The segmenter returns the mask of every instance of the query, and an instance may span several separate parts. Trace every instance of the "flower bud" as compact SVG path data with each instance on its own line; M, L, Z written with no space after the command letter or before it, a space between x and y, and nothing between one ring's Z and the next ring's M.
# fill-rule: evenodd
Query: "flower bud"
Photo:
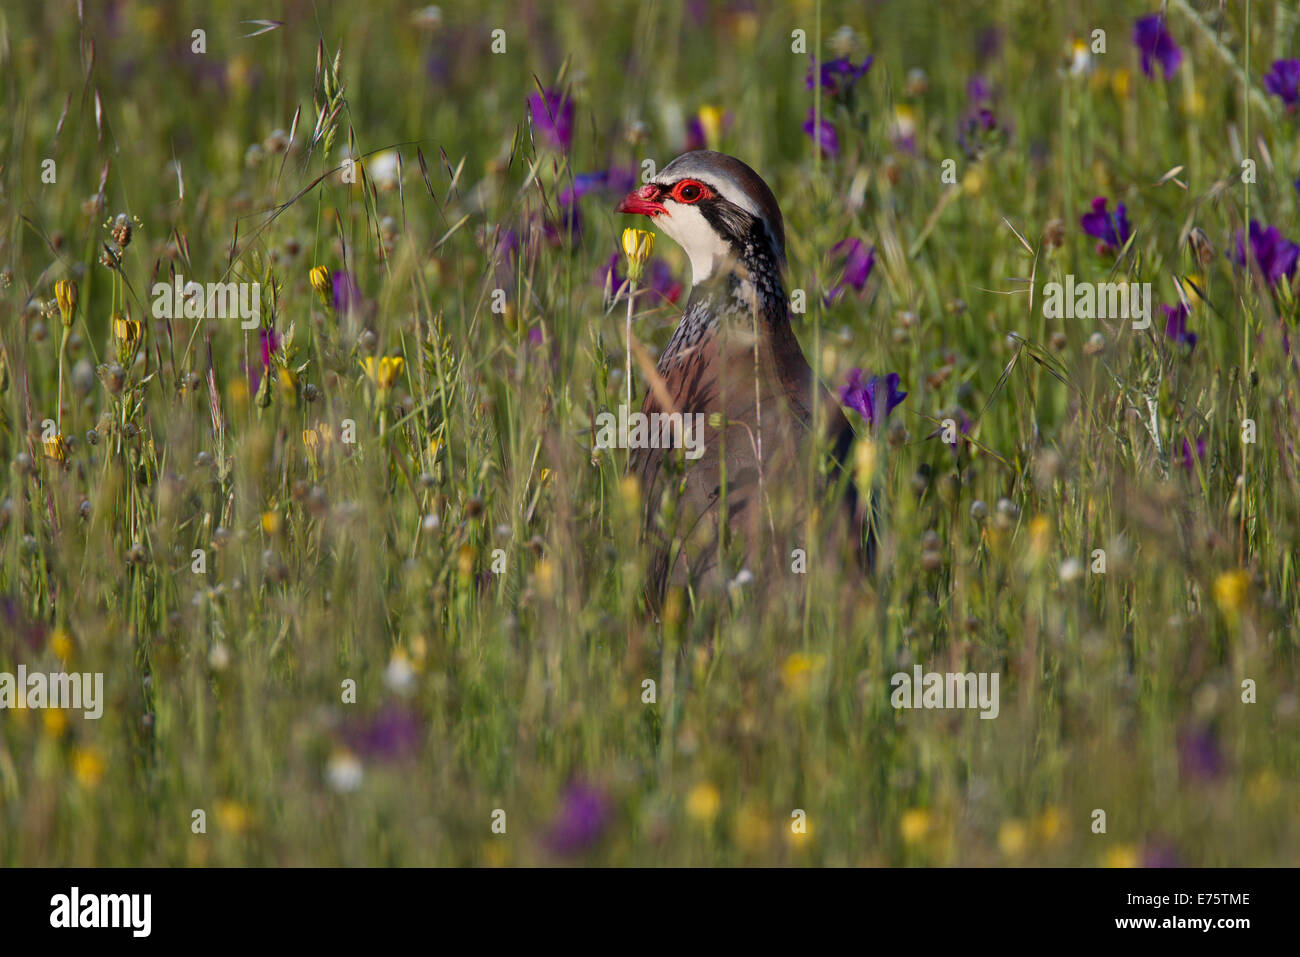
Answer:
M61 280L55 283L55 292L62 323L65 329L70 328L74 320L79 298L78 283L74 280Z

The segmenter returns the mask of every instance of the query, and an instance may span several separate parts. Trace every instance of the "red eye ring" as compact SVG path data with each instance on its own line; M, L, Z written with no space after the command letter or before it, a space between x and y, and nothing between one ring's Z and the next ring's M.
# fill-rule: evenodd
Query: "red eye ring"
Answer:
M675 201L685 204L693 204L713 195L712 191L704 184L694 180L687 179L678 182L673 187L670 195Z

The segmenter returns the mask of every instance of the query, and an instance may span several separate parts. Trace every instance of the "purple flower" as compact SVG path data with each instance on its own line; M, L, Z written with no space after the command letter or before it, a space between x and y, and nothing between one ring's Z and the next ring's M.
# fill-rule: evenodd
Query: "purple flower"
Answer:
M834 157L839 155L839 142L837 133L834 127L823 117L819 120L815 115L815 109L810 106L808 119L803 125L803 131L814 140L823 155Z
M279 349L280 341L278 336L272 329L262 328L259 331L259 339L261 360L260 364L252 364L247 360L241 362L240 366L248 376L250 392L256 394L260 388L264 374L271 368L273 355Z
M263 367L269 368L271 364L273 355L279 348L279 338L273 329L262 328L260 332L262 363Z
M616 252L596 271L596 284L603 289L608 288L611 293L617 291L624 281L619 272L620 254Z
M874 247L865 247L861 241L855 238L848 238L837 243L831 250L832 258L844 254L843 272L840 279L824 297L827 304L835 302L849 285L861 294L874 267L875 258Z
M907 394L898 389L900 378L895 372L883 377L872 375L864 384L862 369L855 368L850 371L846 385L840 389L839 396L844 405L856 411L872 426L882 425L891 411L900 404Z
M422 734L420 721L417 715L406 709L395 706L389 706L375 715L347 729L344 735L352 749L360 755L385 760L397 760L410 756L418 750Z
M47 637L47 626L38 619L28 617L22 602L9 595L0 596L0 622L5 626L0 631L5 637L8 651L15 654L18 650L18 639L31 651L35 652L41 648ZM12 638L12 642L7 641Z
M1084 232L1100 240L1097 251L1103 255L1113 255L1127 242L1131 234L1131 228L1127 217L1125 204L1119 202L1113 215L1107 211L1107 198L1097 196L1092 202L1092 211L1082 216L1080 222Z
M572 184L565 187L558 196L558 202L562 205L569 205L586 195L595 192L608 192L622 194L631 190L635 184L636 170L629 167L579 174L574 177Z
M552 146L563 152L568 150L572 142L574 109L572 99L558 90L547 90L542 93L530 93L528 99L532 124Z
M648 274L649 282L649 288L655 293L664 297L670 302L676 303L679 299L683 290L682 284L675 279L670 268L666 262L661 259L654 259L650 265Z
M576 783L569 786L561 798L560 806L550 828L548 842L553 851L561 855L570 856L589 849L598 842L609 822L610 812L609 802L603 791L588 785Z
M1193 448L1185 437L1182 443L1180 464L1190 475L1194 473L1197 461L1203 461L1205 457L1205 441L1203 437L1197 439L1194 454Z
M976 55L982 61L992 60L1000 55L1003 47L1003 32L1001 27L991 26L982 31L978 36L976 42Z
M362 301L361 293L355 279L346 271L334 271L331 276L332 282L332 299L334 308L337 312L344 313L359 307Z
M597 270L595 279L597 285L603 289L608 288L612 294L619 289L624 280L619 272L620 254L616 252Z
M1177 71L1182 59L1182 53L1167 30L1163 17L1159 13L1136 19L1133 37L1133 41L1140 51L1142 71L1150 78L1153 74L1152 61L1158 62L1166 79L1170 77Z
M698 115L693 115L687 125L687 130L685 150L689 152L707 148L707 134Z
M1256 262L1269 285L1275 285L1284 277L1294 273L1300 256L1300 246L1283 238L1276 227L1261 228L1256 220L1251 220L1249 227L1250 246ZM1234 260L1239 265L1246 265L1244 238L1239 230Z
M650 264L646 275L647 281L645 288L655 294L675 303L679 300L683 291L683 285L675 279L669 266L662 259L655 259ZM624 281L619 272L619 265L623 256L616 252L596 271L596 285L603 289L608 288L611 294L619 289Z
M969 418L963 409L957 408L954 412L943 414L941 427L928 434L927 438L932 438L936 436L944 436L943 441L948 444L954 457L959 455L961 443L959 437L968 435L974 424ZM948 427L946 422L950 418L957 428L957 435L950 444L945 435Z
M1224 760L1217 738L1211 728L1184 728L1177 736L1177 742L1180 773L1185 778L1197 781L1208 781L1219 777L1224 769Z
M706 149L711 147L709 132L705 125L704 116L705 109L701 109L688 120L685 151L690 151ZM716 137L722 137L732 125L733 118L731 112L722 112L717 120L718 128L712 131Z
M1265 88L1282 99L1283 103L1289 108L1295 108L1300 101L1300 59L1275 60L1270 71L1263 79Z
M1168 842L1163 840L1156 840L1143 845L1140 860L1142 868L1175 868L1184 866L1176 848Z
M868 55L860 65L856 66L848 58L840 58L820 64L820 70L816 57L810 57L811 65L806 76L806 87L810 90L814 89L815 77L819 72L821 88L832 98L843 99L850 95L856 83L870 68L874 60L874 56Z
M499 262L508 263L514 258L518 256L520 245L519 234L512 229L505 229L500 231L496 245L496 257Z
M992 99L991 90L986 80L981 76L977 74L970 77L967 86L967 92L969 100L974 104L979 104Z
M558 222L548 222L543 225L544 234L553 245L562 245L570 236L577 243L582 235L583 219L578 200L592 192L613 192L620 194L630 191L635 184L636 168L615 168L608 170L576 175L570 185L565 186L558 196Z
M1165 335L1179 344L1187 347L1189 352L1194 350L1197 340L1196 334L1187 331L1187 320L1189 316L1189 308L1181 302L1173 306L1161 304L1166 317Z
M575 248L580 242L583 231L583 218L580 206L575 203L567 205L562 204L557 207L558 218L554 220L547 217L542 224L544 237L554 246L561 246L571 242Z
M994 135L999 131L999 122L994 112L986 107L980 107L973 110L964 117L960 125L957 138L958 145L969 159L977 159L989 145L994 145L995 139Z

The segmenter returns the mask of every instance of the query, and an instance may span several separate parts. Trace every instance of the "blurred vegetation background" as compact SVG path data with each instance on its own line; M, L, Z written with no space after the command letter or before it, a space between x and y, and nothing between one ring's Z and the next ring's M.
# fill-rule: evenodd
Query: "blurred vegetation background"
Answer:
M1299 18L1288 4L1172 0L1166 26L1182 62L1145 73L1133 28L1157 3L705 2L265 3L24 2L0 10L0 349L0 670L104 672L105 717L55 710L0 712L0 861L6 865L1033 864L1294 864L1297 846L1296 543L1300 520L1294 273L1276 280L1232 258L1250 219L1299 239L1297 113L1262 83L1274 60L1296 55ZM853 368L899 373L907 399L875 436L863 425L855 463L888 503L877 575L863 580L846 556L810 550L807 574L671 600L661 622L642 603L637 488L623 479L624 453L592 455L592 418L621 401L625 299L609 304L619 286L617 199L643 169L701 144L741 156L773 186L787 221L791 288L808 293L795 331L826 384L841 387ZM1044 316L1042 286L1065 277L1153 283L1153 326ZM242 330L237 319L154 318L150 290L174 277L261 283L263 329ZM1000 673L1001 713L894 710L890 675L924 669ZM667 341L690 279L685 257L661 237L654 288L637 297L636 336L653 348ZM1082 226L1096 196L1125 206L1132 237L1106 251ZM845 265L830 250L847 238L875 251L869 278L827 303ZM850 88L808 83L812 57L872 65ZM1163 310L1182 302L1195 348L1167 335ZM66 345L55 283L79 286ZM954 449L933 435L945 417L968 425ZM816 150L805 122L834 130Z

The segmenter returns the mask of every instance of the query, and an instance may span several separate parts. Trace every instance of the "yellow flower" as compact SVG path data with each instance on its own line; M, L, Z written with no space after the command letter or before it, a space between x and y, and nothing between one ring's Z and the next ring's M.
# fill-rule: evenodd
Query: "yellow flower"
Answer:
M418 672L423 670L424 665L427 655L427 641L423 634L418 634L410 641L412 664L414 670Z
M1111 78L1112 89L1115 95L1118 99L1126 99L1129 95L1131 84L1131 75L1129 70L1125 69L1117 69Z
M117 355L119 362L125 365L134 355L141 338L142 332L141 322L137 320L132 320L120 313L115 313L112 318L112 326L117 345Z
M457 553L457 557L458 571L461 578L467 580L473 575L476 553L472 545L467 543L460 546Z
M1060 810L1054 806L1048 806L1042 810L1035 822L1034 827L1037 837L1045 843L1051 843L1059 836L1062 825L1062 816Z
M703 824L710 824L716 816L721 806L721 795L717 788L709 782L700 782L688 794L686 802L686 810L689 817Z
M1002 823L998 835L998 843L1003 854L1010 858L1019 858L1024 852L1028 843L1028 830L1022 821L1012 819Z
M65 710L57 708L51 708L44 711L42 715L45 732L49 737L57 739L62 737L68 725L68 720Z
M281 526L281 520L279 514L273 511L267 511L261 515L261 525L264 532L268 535L273 535L277 534Z
M1038 515L1031 520L1029 529L1031 550L1035 557L1040 557L1046 554L1052 540L1052 525L1050 519L1043 515Z
M105 763L98 750L91 748L79 748L73 753L72 763L74 774L79 783L86 788L93 788L102 780L106 767Z
M1243 570L1239 570L1221 573L1216 579L1213 586L1213 592L1216 603L1225 614L1237 612L1245 602L1248 594L1250 583L1250 576Z
M304 445L310 454L315 456L319 450L322 444L322 436L320 431L314 427L303 431L302 437Z
M857 488L863 493L872 488L878 469L879 457L879 450L876 444L870 437L863 436L858 438L854 444L854 478Z
M1247 783L1246 790L1248 798L1256 805L1269 804L1279 796L1280 789L1278 778L1272 771L1266 770L1256 773Z
M620 479L618 489L620 499L626 509L632 513L639 513L641 505L641 485L639 479L634 475L629 474Z
M226 65L226 78L231 88L242 94L248 91L253 74L253 64L249 57L241 54L230 59Z
M115 336L119 342L133 348L140 338L141 326L139 320L132 320L120 314L115 314L113 318L113 327Z
M66 662L71 658L73 651L73 644L71 638L66 629L58 628L51 634L49 642L50 649L61 661Z
M75 280L61 280L55 283L55 294L63 325L66 329L72 325L77 308L79 296L78 285Z
M385 392L391 389L398 379L404 366L404 359L400 356L386 357L381 358L367 357L362 361L362 366L366 374L375 384L379 390Z
M792 848L796 850L803 850L807 848L814 836L814 824L812 818L805 814L799 819L792 817L790 826L786 829L785 838Z
M316 266L309 271L309 279L312 287L324 306L328 307L332 306L332 282L329 270L323 266Z
M781 672L781 681L787 690L798 693L806 691L811 682L813 675L825 665L825 655L810 655L796 652L788 657L782 665Z
M913 808L903 813L900 822L900 833L905 843L912 844L920 842L929 832L931 821L929 810L922 808Z
M542 559L536 564L535 574L538 590L541 597L548 600L554 596L555 590L556 569L554 563L548 559Z
M653 253L655 234L647 231L633 228L626 228L622 234L622 244L623 250L629 261L629 278L633 281L639 280L646 262Z
M912 107L907 104L899 103L895 108L893 136L897 139L906 140L912 137L915 133L916 128L915 113Z
M1139 858L1136 848L1128 844L1121 844L1109 849L1104 856L1105 866L1112 868L1136 868L1139 864Z
M45 457L62 465L66 460L68 451L66 442L61 433L57 433L53 438L42 438L42 444Z
M706 146L711 149L715 149L720 142L725 114L723 110L716 106L707 105L700 108L697 113L697 118L704 135Z
M1205 288L1205 278L1199 274L1193 273L1181 279L1178 283L1179 288L1186 298L1187 305L1192 309L1203 301L1201 293Z
M291 369L281 366L277 366L277 383L285 400L291 404L296 404L298 392L298 381L296 373Z
M238 802L227 799L217 801L215 808L215 815L218 826L224 831L234 834L239 834L248 828L251 821L251 816L247 808Z

